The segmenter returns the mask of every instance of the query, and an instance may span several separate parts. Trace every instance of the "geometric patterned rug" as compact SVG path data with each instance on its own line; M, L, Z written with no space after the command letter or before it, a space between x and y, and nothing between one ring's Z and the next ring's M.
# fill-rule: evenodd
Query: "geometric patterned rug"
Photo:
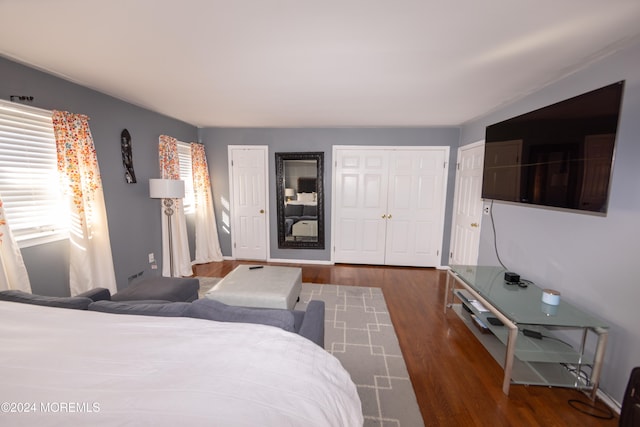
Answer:
M304 309L310 300L323 300L325 304L325 349L336 357L350 374L357 387L362 404L365 421L364 426L386 427L391 426L420 427L424 425L415 395L381 289L365 287L311 284L303 283L299 302L294 309Z
M299 301L294 309L305 310L309 300L321 300L325 302L325 349L336 357L349 373L356 386L361 400L365 427L419 427L424 425L415 395L381 289L376 288L303 283ZM201 287L200 294L203 295L220 279L216 278L198 277Z

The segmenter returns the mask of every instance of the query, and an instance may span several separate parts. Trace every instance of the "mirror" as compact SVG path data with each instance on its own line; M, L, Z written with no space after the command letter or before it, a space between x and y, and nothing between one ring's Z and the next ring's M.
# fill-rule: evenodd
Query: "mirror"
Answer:
M275 153L276 163L276 173L278 229L278 248L305 248L324 249L324 205L323 182L323 152L304 152L300 153Z

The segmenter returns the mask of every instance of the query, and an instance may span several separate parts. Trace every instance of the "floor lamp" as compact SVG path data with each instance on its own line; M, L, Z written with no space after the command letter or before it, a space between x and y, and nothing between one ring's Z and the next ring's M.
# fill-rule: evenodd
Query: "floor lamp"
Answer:
M149 179L149 186L150 198L158 198L163 199L164 213L167 217L168 227L168 235L170 267L170 276L173 278L174 274L173 249L172 244L172 232L171 217L174 212L174 199L180 198L184 198L185 192L185 188L184 181L180 180L164 179Z

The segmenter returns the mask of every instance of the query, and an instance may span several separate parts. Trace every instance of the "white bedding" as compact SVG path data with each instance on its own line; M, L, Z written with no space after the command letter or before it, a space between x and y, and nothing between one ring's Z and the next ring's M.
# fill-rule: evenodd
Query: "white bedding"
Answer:
M0 301L0 425L23 426L73 425L92 426L279 426L362 426L363 420L360 401L354 384L337 359L307 339L269 326L217 322L187 318L169 318L123 315L44 307Z

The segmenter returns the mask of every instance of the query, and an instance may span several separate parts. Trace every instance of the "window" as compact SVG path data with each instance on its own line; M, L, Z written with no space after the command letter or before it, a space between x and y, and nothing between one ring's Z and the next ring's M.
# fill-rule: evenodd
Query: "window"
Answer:
M68 213L59 190L56 147L51 116L52 112L18 104L0 101L0 195L3 201L7 220L13 234L20 247L25 247L68 237Z
M195 204L193 182L191 148L190 144L182 142L177 142L180 173L180 179L185 182L185 196L183 200L184 213L187 214L195 213Z

